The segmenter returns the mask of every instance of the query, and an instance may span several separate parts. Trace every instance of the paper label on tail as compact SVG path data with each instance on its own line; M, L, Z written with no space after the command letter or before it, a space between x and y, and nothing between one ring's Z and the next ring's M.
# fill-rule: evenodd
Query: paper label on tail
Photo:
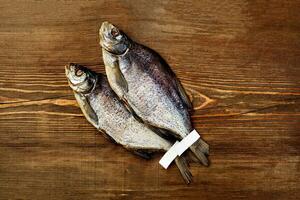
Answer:
M163 168L167 169L168 167L171 163L177 156L176 146L180 143L177 140L176 142L164 155L160 160L159 163Z
M196 130L193 130L191 133L181 140L181 142L176 146L176 150L179 157L182 153L183 153L193 144L200 138L200 136Z
M168 167L176 157L181 155L193 144L200 138L200 136L196 130L194 130L184 138L181 141L181 142L176 141L176 142L164 155L158 163L166 169L168 168Z

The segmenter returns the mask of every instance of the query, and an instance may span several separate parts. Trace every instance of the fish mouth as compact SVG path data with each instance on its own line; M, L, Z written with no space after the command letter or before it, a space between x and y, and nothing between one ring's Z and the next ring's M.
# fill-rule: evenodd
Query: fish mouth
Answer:
M72 63L67 64L69 65L65 65L65 74L68 76L70 72L75 72L76 68L76 64Z
M102 35L106 32L112 27L114 27L112 24L106 21L104 21L101 26L99 31L100 35Z
M81 71L85 71L85 68L78 64L72 63L67 64L69 65L65 65L65 73L68 79L72 79L77 78L77 74L76 76L77 71L81 69Z
M71 87L72 89L72 87L81 85L85 82L88 77L86 73L86 68L78 64L74 63L70 63L67 65L65 65L65 72L68 82ZM80 70L81 70L82 75L77 75L79 69Z
M109 35L110 31L114 26L110 23L106 21L104 21L101 26L99 30L100 42L101 47L108 51L110 48L111 50L111 46L109 40L110 42Z

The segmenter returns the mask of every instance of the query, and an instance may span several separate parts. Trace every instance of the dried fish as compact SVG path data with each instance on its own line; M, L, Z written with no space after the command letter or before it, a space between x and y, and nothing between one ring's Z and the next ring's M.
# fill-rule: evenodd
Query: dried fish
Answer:
M115 26L107 22L103 22L99 32L100 36L100 44L102 47L103 59L108 80L111 87L122 100L127 103L140 118L145 122L160 129L162 134L182 139L192 131L193 127L191 123L189 110L192 110L192 105L181 84L175 74L164 60L154 51L144 46L133 41L124 33ZM209 162L206 156L209 154L209 146L204 140L200 139L189 148L203 165L208 166Z
M117 143L136 154L145 158L150 158L153 152L162 151L166 151L171 147L172 143L160 137L144 124L140 122L128 111L123 103L119 101L117 96L110 87L105 75L96 73L84 67L77 64L71 64L65 67L66 74L70 87L73 89L75 97L81 109L88 121L108 138ZM190 183L192 179L192 176L189 170L186 162L183 157L177 157L175 161L186 183Z

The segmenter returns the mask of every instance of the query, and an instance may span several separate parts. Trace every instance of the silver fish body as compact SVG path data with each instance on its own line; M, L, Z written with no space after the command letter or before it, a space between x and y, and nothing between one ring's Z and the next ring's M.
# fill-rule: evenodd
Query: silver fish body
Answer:
M110 83L115 90L118 96L124 97L139 117L140 117L146 122L160 128L166 129L175 133L179 138L183 138L192 131L192 127L188 110L182 101L173 83L172 77L168 73L162 74L161 72L164 68L156 57L143 46L136 44L132 44L131 49L124 55L118 57L118 64L123 75L127 82L128 88L128 92L124 93L115 81L110 81ZM106 61L107 57L111 57L115 56L108 53L103 50L103 56L106 66L109 66Z
M73 90L77 101L81 109L89 122L105 135L117 143L130 150L144 157L147 157L148 153L159 151L168 151L172 144L168 141L160 137L144 124L138 121L126 108L122 102L120 102L117 96L110 87L105 75L101 74L97 74L80 65L72 64L66 67L66 74L69 80L69 84ZM183 177L188 184L191 180L191 175L183 158L177 157L176 159L176 163ZM79 75L85 77L81 79L76 77L77 72L80 71ZM75 78L75 87L72 82Z
M183 138L189 134L193 129L190 118L189 110L191 109L191 104L183 88L174 73L163 59L154 51L129 39L124 33L117 29L114 25L104 22L100 29L100 43L102 47L103 59L106 71L110 85L120 98L127 102L138 116L144 121L151 125L162 129L170 133L177 138ZM208 161L205 155L208 155L209 147L201 138L191 149L197 157L204 165L208 165Z
M171 144L167 141L161 138L155 134L148 128L143 124L137 121L134 117L125 107L118 99L109 86L106 77L103 75L98 75L98 80L97 85L94 91L87 95L84 96L90 104L90 105L97 115L98 117L98 127L96 128L103 130L118 143L126 147L133 149L141 149L161 151L167 151L170 147Z
M167 151L171 146L170 142L161 138L143 124L137 121L134 117L118 99L118 98L112 90L109 85L106 77L102 74L93 74L98 79L92 84L95 84L92 89L92 90L87 93L75 93L76 98L79 102L80 107L85 109L82 105L82 101L86 101L97 116L96 123L92 123L96 128L103 131L112 138L118 143L126 147L134 149L139 149L156 150Z

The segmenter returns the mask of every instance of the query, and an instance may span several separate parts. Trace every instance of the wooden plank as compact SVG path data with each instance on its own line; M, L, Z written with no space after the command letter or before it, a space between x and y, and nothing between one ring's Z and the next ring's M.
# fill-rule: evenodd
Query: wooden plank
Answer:
M300 67L300 1L219 1L115 1L12 1L2 0L0 6L0 93L0 199L220 199L297 199L300 194ZM181 80L193 102L195 109L192 119L195 127L211 146L211 165L208 169L192 162L191 169L195 181L189 186L185 186L175 166L166 171L157 164L161 154L149 161L138 158L119 146L112 144L101 136L84 118L79 109L65 78L64 65L70 62L76 62L86 65L99 72L104 71L100 48L98 44L98 28L104 19L116 24L134 39L154 49L164 57Z

